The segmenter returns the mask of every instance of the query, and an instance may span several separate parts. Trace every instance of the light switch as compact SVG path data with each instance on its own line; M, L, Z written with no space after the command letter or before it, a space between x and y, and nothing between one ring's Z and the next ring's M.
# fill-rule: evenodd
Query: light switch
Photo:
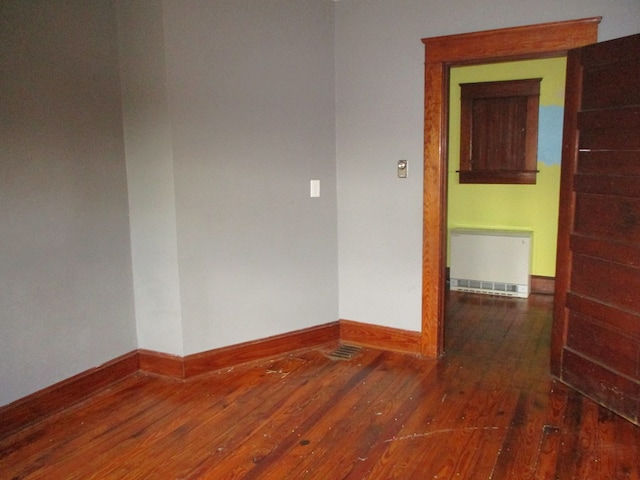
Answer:
M407 160L398 160L397 165L397 174L398 178L407 178L408 168L408 164Z
M320 180L310 180L310 197L314 198L316 197L320 197Z

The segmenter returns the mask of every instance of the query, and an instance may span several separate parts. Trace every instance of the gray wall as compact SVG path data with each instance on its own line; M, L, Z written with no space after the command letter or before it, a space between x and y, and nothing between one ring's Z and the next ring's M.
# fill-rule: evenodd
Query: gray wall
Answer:
M336 128L337 136L340 317L412 330L421 329L422 169L424 82L424 48L421 38L537 23L601 16L600 39L608 39L640 32L640 2L633 0L544 0L533 2L506 0L342 0L336 3ZM396 179L396 162L399 158L409 160L409 179Z
M334 321L337 317L337 235L334 97L333 2L305 0L254 1L118 1L129 189L138 334L141 347L185 355ZM321 198L309 198L310 179L321 180Z
M116 4L117 9L122 87L123 120L125 139L135 303L136 326L140 348L178 355L184 355L178 262L172 134L166 83L165 49L162 4L161 0L119 0Z
M187 354L329 322L337 320L337 224L336 220L333 61L333 2L313 0L230 0L210 2L165 2L166 65L173 140L179 265L185 354ZM321 198L309 198L309 180L321 180Z
M1 405L135 349L137 344L133 311L128 213L114 10L109 2L63 1L20 1L0 1L0 392Z

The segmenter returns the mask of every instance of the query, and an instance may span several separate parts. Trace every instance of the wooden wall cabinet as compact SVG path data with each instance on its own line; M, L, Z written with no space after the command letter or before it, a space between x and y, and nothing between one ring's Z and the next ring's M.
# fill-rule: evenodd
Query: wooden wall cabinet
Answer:
M523 80L488 82L461 84L461 152L459 176L460 183L507 184L536 184L539 94L541 78Z

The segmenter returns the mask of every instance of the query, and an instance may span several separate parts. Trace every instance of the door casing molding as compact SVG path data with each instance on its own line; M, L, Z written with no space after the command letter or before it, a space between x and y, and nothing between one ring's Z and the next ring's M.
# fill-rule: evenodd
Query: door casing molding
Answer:
M601 17L592 17L583 19L428 38L422 40L425 46L424 166L423 199L422 312L421 353L425 356L435 358L441 356L444 351L445 275L446 262L447 172L449 74L451 66L480 64L527 59L565 56L568 50L597 42L597 32Z

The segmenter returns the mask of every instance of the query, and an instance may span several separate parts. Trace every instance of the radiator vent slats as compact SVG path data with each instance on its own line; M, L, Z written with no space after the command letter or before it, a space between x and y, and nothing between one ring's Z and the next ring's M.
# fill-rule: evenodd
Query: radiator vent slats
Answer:
M486 293L495 295L514 296L520 296L523 291L526 291L526 285L521 285L508 283L480 281L464 279L451 279L451 288L458 291L463 291L475 293Z

